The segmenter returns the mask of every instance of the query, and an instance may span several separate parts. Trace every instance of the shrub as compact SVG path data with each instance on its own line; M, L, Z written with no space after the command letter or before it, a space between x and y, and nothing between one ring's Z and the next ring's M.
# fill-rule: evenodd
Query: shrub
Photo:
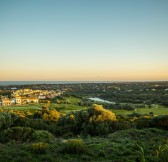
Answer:
M61 117L59 120L58 125L62 127L62 131L63 135L64 133L68 134L72 132L76 135L79 134L84 136L91 135L103 135L109 133L109 131L111 131L113 132L112 128L113 128L115 124L112 124L116 121L116 117L114 113L110 111L105 109L100 105L98 105L94 104L91 108L86 110L80 111L73 113L71 113Z
M149 124L151 120L151 118L143 118L145 117L141 118L137 119L136 123L137 121L137 126L135 126L139 129L145 128L149 128Z
M166 129L168 129L168 115L160 115L160 116L153 118L150 123L151 126L154 127Z
M117 126L116 130L125 130L126 129L135 128L134 123L131 122L126 120L124 121L125 120L121 120L117 122Z
M36 141L49 142L53 140L54 140L54 136L49 132L44 130L38 130L34 131L34 133L32 135L32 139Z
M45 153L47 149L48 145L47 143L39 142L37 143L33 143L31 146L31 150L33 153L40 154Z
M4 138L4 142L8 142L12 140L17 141L21 141L21 142L25 141L27 142L31 140L32 139L32 135L34 131L34 129L27 127L13 127L8 129L3 132L5 140Z
M141 114L134 112L131 114L126 115L130 118L138 117L143 116Z
M165 146L159 147L161 148L157 150L159 154L158 155L159 161L162 162L167 162L168 160L168 145L163 145Z
M47 107L42 107L42 110L38 111L34 113L34 118L41 118L47 121L52 121L57 122L61 116L61 112L60 114L59 112L55 110L51 110Z
M89 109L88 110L88 121L83 124L83 127L84 129L82 133L86 135L88 134L93 135L99 135L101 136L107 134L111 132L114 132L115 127L116 123L116 117L114 113L106 109L105 109L100 105L95 104Z
M7 112L1 112L0 115L0 130L6 129L13 125L16 120L17 120L18 116L16 114Z
M87 153L88 152L88 148L86 146L83 142L82 140L74 139L69 139L71 140L67 140L63 142L63 146L62 151L64 153L74 154L78 154Z

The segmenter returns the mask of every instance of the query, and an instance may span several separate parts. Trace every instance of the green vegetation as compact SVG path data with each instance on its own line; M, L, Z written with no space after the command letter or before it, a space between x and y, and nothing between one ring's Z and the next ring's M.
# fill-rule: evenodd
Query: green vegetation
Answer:
M50 105L50 107L57 110L61 112L65 112L65 113L73 111L82 110L88 108L85 106L79 106L78 103L82 99L78 99L80 98L69 96L71 97L66 97L63 99L61 99L57 100L61 103L54 102L51 102ZM1 109L17 110L22 111L27 111L27 110L33 113L38 110L40 110L43 105L45 105L45 103L29 103L31 104L20 105L4 106L1 107Z
M52 162L57 161L61 162L80 161L86 162L84 161L105 162L113 161L130 162L140 161L163 162L167 162L168 158L168 154L167 139L168 133L166 131L153 128L151 129L146 129L138 130L134 129L119 131L115 133L109 134L106 138L98 137L89 137L82 140L77 138L75 139L64 140L62 139L56 139L54 143L46 143L42 142L30 143L16 143L16 142L5 144L1 144L0 151L1 152L0 157L0 161L13 161L15 162L20 161L24 161L28 162L33 161L50 161Z
M88 106L82 106L79 104L81 101L81 99L76 97L70 96L68 97L64 97L63 99L59 99L60 103L58 103L55 101L50 103L50 107L59 111L60 112L64 113L68 113L72 111L76 111L83 110L87 109ZM155 116L156 115L168 114L168 108L157 104L152 106L150 107L152 108L136 108L136 106L135 105L135 110L120 110L111 108L113 106L110 106L110 111L111 110L117 115L125 115L131 114L135 112L141 114L148 114L151 112L153 112ZM1 109L17 110L22 111L29 111L33 113L38 110L40 110L43 105L45 105L45 103L40 103L36 104L34 103L30 103L32 104L20 105L14 105L6 107L1 107Z
M41 109L42 105L43 104L27 104L25 105L17 105L5 106L1 107L1 109L12 110L27 111L29 111L33 113L37 110Z
M61 152L70 154L83 154L88 153L88 149L87 147L82 140L78 139L71 139L67 140L64 140L62 144L62 148Z
M168 162L168 155L168 115L163 115L154 117L152 114L146 115L140 115L136 113L126 116L117 116L109 110L105 109L100 105L96 105L96 104L85 110L76 111L68 113L62 113L44 106L34 114L24 113L20 113L19 111L1 110L0 115L0 127L1 131L0 136L0 161L15 161L13 162L23 161L27 162L34 161L49 161L53 162L58 161L62 162L79 161L94 161L105 162L111 161L132 162L136 161L163 162Z
M67 113L68 112L80 110L86 109L88 107L84 106L79 106L78 103L82 100L80 99L79 98L70 96L71 97L65 97L62 99L58 99L58 102L56 103L51 103L51 104L50 106L55 109L61 112Z
M39 142L37 143L33 143L31 146L31 151L36 154L42 154L46 152L48 145L47 143Z
M18 162L22 161L27 162L66 162L79 161L84 162L88 161L99 162L168 162L168 122L167 93L165 90L168 84L164 83L156 85L156 83L130 83L112 84L108 83L106 84L89 84L61 85L56 88L68 89L63 95L52 98L43 99L37 104L33 103L24 105L19 105L7 107L1 107L0 112L0 161L7 162ZM87 97L99 97L103 99L116 102L116 104L111 104L91 101ZM53 85L49 88L51 85L40 85L35 88L44 88L52 89ZM10 90L8 91L4 94L10 95Z
M112 111L118 115L125 115L125 116L129 114L136 113L134 112L141 114L150 114L148 113L152 112L156 115L168 114L168 108L166 108L162 106L163 107L153 108L138 108L135 110L120 110L112 109Z

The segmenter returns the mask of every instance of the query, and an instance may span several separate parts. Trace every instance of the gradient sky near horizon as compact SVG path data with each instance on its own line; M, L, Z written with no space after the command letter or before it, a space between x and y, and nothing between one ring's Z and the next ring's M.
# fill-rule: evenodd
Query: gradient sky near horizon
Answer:
M168 0L75 0L0 0L0 81L50 80L61 81L95 81L122 81L164 80L168 80Z

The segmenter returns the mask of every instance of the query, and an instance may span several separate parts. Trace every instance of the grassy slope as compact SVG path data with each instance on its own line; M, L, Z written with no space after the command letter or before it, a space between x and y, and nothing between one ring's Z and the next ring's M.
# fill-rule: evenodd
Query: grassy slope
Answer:
M167 143L168 145L168 132L163 130L155 129L145 129L141 130L131 129L129 130L125 130L116 132L112 134L105 138L97 137L91 137L83 140L88 149L88 152L79 154L69 154L61 151L64 145L63 139L57 139L52 143L50 143L45 153L39 154L31 152L31 144L29 143L20 144L16 143L3 145L1 143L0 152L0 161L22 161L26 162L31 161L43 161L47 162L51 161L56 162L63 162L65 161L70 162L74 161L79 162L93 161L98 162L103 162L107 161L112 162L134 162L137 160L142 158L141 152L140 145L144 153L144 157L147 161L151 162L158 161L158 159L156 156L156 150L158 150L160 145L161 146ZM168 162L168 157L165 156L162 162Z

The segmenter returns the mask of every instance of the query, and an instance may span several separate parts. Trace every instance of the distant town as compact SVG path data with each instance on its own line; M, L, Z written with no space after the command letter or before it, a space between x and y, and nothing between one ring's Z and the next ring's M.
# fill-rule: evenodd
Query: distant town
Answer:
M41 90L25 89L19 89L17 90L12 90L12 92L9 98L9 95L3 95L5 96L1 95L0 98L0 106L6 106L15 105L19 105L31 103L39 103L39 100L42 99L48 99L46 98L50 99L55 98L57 96L61 95L63 92L59 90ZM13 89L15 89L14 87Z
M157 104L162 105L168 107L168 82L116 82L112 83L87 83L65 84L43 84L21 85L12 85L0 86L0 106L21 105L32 103L44 103L43 100L48 100L54 103L58 103L60 97L69 96L74 96L80 98L85 100L81 102L86 102L86 99L90 97L98 97L102 99L107 100L111 102L133 105L134 104L138 104L145 108L147 104L150 108L152 104Z

